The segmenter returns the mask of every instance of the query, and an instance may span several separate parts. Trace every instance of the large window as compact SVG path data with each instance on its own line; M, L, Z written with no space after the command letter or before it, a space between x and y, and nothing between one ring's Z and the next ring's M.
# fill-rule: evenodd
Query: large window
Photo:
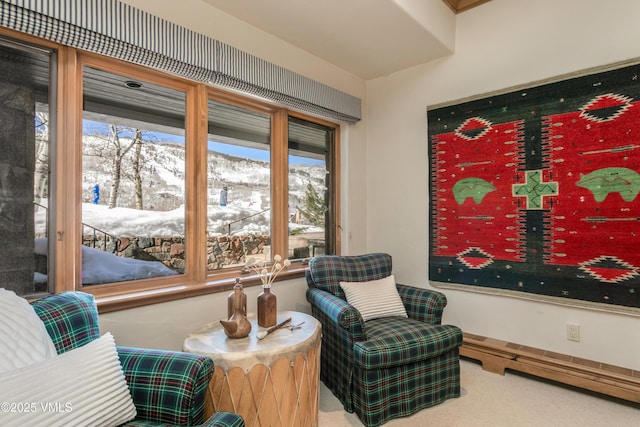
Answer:
M245 265L247 255L269 261L271 242L271 122L270 114L209 99L208 107L207 174L208 178L207 213L207 265L209 270L214 270Z
M332 200L333 176L332 170L334 166L332 159L334 154L333 149L336 145L334 128L306 120L290 117L288 127L289 203L289 256L296 259L335 253L335 235L331 227L334 205Z
M185 273L185 173L186 147L184 134L186 109L186 96L184 92L92 67L83 66L82 173L82 285L92 285L153 278Z
M270 261L276 253L295 261L285 278L304 274L304 259L319 254L339 253L337 190L338 125L256 100L156 71L64 47L47 44L47 50L8 40L0 45L1 83L8 93L26 93L26 98L11 101L23 110L0 109L3 126L11 128L0 152L0 229L12 242L0 258L0 272L17 280L15 288L22 294L44 291L81 290L95 294L105 310L229 289L241 273L247 286L260 283L243 269L248 256Z

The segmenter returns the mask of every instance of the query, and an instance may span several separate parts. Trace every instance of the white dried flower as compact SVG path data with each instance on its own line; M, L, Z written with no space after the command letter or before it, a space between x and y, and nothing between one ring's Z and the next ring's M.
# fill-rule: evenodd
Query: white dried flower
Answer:
M268 263L265 261L260 262L252 257L246 259L245 266L246 268L254 271L259 277L263 286L271 286L271 285L277 276L283 269L288 268L291 264L290 260L286 259L281 263L282 259L280 255L276 254L274 257L274 261L269 272Z

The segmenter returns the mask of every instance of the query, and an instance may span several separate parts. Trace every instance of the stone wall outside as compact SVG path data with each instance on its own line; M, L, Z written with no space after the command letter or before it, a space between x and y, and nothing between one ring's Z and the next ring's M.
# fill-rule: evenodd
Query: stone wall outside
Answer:
M121 237L84 235L83 244L128 258L132 258L150 261L160 261L168 267L178 271L183 271L185 267L185 239L181 236L155 237ZM261 254L270 244L270 235L221 235L210 237L207 242L207 262L209 271L231 266L244 264L246 255L251 256Z

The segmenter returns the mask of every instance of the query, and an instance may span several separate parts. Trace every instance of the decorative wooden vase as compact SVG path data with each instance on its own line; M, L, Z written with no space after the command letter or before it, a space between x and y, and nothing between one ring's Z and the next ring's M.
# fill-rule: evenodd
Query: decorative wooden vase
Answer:
M228 310L227 319L230 319L234 313L235 309L234 307L235 295L235 290L239 287L241 291L241 304L242 312L246 317L247 313L247 296L243 290L243 286L242 282L240 278L236 278L235 281L234 289L228 296Z
M243 290L242 284L240 280L236 279L234 290L228 301L232 307L233 311L227 320L219 320L224 329L225 334L230 338L243 338L249 335L252 328L252 326L246 315L246 295Z
M263 292L258 295L257 302L257 309L258 325L262 327L270 327L275 325L277 320L277 298L275 294L271 293L271 285L263 286Z

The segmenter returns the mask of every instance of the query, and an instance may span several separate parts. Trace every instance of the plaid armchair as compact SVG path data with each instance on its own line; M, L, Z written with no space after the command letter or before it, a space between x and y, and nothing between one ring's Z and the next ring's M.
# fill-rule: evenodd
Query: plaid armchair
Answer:
M397 288L409 318L399 316L376 318L364 322L358 310L348 304L339 281L364 282L383 278L391 275L392 261L389 254L377 253L357 256L319 256L311 259L306 275L308 286L306 296L311 305L313 315L321 322L323 331L321 357L321 380L342 403L346 411L355 412L366 426L377 426L391 419L410 415L421 409L460 395L459 347L462 343L462 330L452 325L440 325L446 298L443 294L423 289L397 284Z
M137 417L124 425L129 426L156 426L195 425L225 427L241 427L245 425L243 419L237 414L219 411L208 420L204 420L204 409L205 393L214 369L213 361L207 357L181 352L124 347L117 347L118 354L137 412ZM44 324L59 354L84 345L100 337L98 322L98 314L93 295L80 292L64 292L34 301L32 305Z

